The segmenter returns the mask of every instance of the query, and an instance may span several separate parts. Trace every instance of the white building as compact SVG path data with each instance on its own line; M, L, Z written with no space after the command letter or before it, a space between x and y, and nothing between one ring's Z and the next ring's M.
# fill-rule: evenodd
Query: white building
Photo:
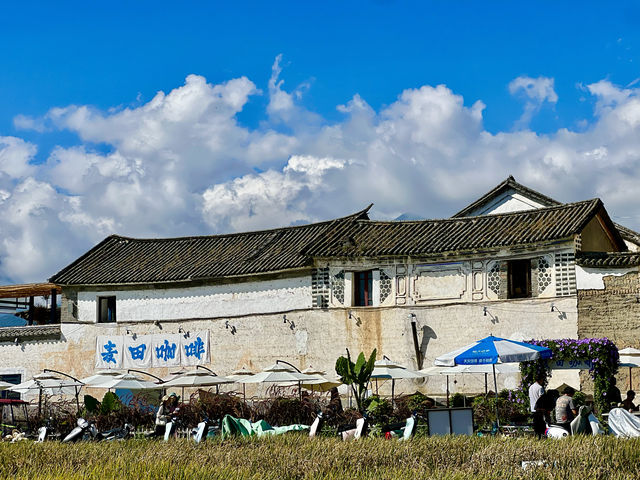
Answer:
M430 366L436 356L490 334L516 339L578 337L578 282L597 282L575 263L587 252L621 252L638 249L638 235L612 222L600 199L562 204L518 184L512 177L450 219L397 222L370 221L366 209L344 218L308 225L226 235L162 239L134 239L112 235L49 279L63 290L62 319L58 333L38 341L15 330L0 334L0 373L30 376L47 367L83 376L93 372L99 352L98 339L110 336L128 337L208 331L210 354L207 365L221 375L244 366L258 370L281 358L304 368L310 365L330 371L347 346L351 352L378 350L379 354L414 368ZM442 393L442 379L431 379L404 387ZM169 368L156 366L149 371L166 376ZM480 385L468 379L465 390L480 390ZM504 385L515 389L517 378L507 378Z

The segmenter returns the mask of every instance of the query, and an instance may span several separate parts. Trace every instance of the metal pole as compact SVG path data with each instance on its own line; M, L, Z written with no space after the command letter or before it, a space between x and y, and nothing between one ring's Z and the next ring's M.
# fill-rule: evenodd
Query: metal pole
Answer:
M133 369L128 369L127 372L128 373L134 372L144 374L156 379L160 384L165 383L161 378L147 372L139 370Z
M205 370L211 373L212 375L217 376L218 376L215 372L208 368L202 365L196 365L196 369L200 368L201 369Z
M50 318L50 322L48 323L54 324L56 323L57 317L56 313L57 305L57 291L55 288L51 290L51 299Z
M447 407L448 409L450 405L449 400L449 375L446 375L446 393Z
M499 427L499 423L498 402L497 381L495 367L495 364L492 364L492 366L494 381L495 394L496 402L496 421L497 427Z
M298 373L302 373L299 369L290 363L282 360L276 360L276 364L278 364L280 363L288 365L295 369Z
M73 380L78 383L82 383L76 378L72 376L62 372L56 370L50 369L44 369L43 371L45 372L56 373L64 376ZM77 411L80 412L79 403L79 395L78 386L74 384L74 387L76 394L75 394L77 406Z

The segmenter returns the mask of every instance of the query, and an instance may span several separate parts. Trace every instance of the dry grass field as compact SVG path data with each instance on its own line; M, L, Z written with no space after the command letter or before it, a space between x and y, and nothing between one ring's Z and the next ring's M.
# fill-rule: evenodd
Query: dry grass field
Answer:
M41 444L26 442L15 444L0 443L0 478L7 479L233 479L291 479L312 478L335 479L416 479L420 478L463 479L549 478L554 479L640 479L640 440L619 440L612 437L591 437L571 438L557 441L526 438L455 437L415 438L405 443L375 438L346 443L330 438L309 439L301 434L279 437L255 439L235 439L195 445L184 439L166 444L158 441L132 440L128 442L63 444L53 442ZM543 461L544 465L523 470L521 461Z

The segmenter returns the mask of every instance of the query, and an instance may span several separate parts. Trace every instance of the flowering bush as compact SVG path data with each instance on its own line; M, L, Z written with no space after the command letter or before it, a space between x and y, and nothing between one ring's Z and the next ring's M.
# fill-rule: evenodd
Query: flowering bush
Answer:
M601 412L609 411L609 404L606 395L611 385L611 380L617 374L619 357L618 350L614 343L607 338L593 338L589 339L531 340L527 342L552 349L552 360L585 361L590 365L589 372L594 382L594 402L597 409ZM540 360L532 362L522 362L520 365L522 377L522 386L523 392L528 392L529 386L535 381L537 374L542 374L548 377L550 372L547 360Z

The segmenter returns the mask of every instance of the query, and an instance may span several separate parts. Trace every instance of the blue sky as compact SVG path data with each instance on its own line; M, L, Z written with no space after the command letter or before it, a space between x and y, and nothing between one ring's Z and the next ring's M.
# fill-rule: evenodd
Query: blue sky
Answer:
M535 5L519 2L189 2L185 5L174 2L44 2L24 2L4 4L0 25L0 41L3 64L0 74L0 127L5 134L14 134L13 117L18 114L41 115L51 107L85 103L104 109L150 99L158 90L168 91L181 83L187 74L196 73L215 83L244 75L264 89L275 55L284 54L287 86L311 83L304 104L329 120L337 117L336 107L358 92L374 109L393 102L403 89L443 83L470 102L481 99L486 103L485 126L490 131L509 130L520 114L522 103L508 94L507 83L521 75L553 77L561 100L553 111L543 111L531 126L537 131L550 131L560 126L570 127L590 114L590 102L581 101L582 93L576 86L606 79L625 86L640 76L637 66L640 43L640 6L631 2L609 5L602 2L583 2L578 9L572 2L540 2ZM250 125L261 119L261 110L258 104L241 118ZM73 141L57 133L63 142Z
M4 236L0 251L0 282L37 281L47 277L109 233L143 236L214 233L320 220L354 211L374 201L376 216L387 219L406 212L439 218L453 213L512 173L516 179L564 202L601 196L616 220L640 229L636 195L621 195L638 180L640 143L635 123L619 125L635 115L640 59L640 8L630 1L609 5L602 2L357 2L21 2L4 4L0 22L0 201L3 210L27 202L23 214L0 221ZM359 183L363 170L375 176L366 189Z

